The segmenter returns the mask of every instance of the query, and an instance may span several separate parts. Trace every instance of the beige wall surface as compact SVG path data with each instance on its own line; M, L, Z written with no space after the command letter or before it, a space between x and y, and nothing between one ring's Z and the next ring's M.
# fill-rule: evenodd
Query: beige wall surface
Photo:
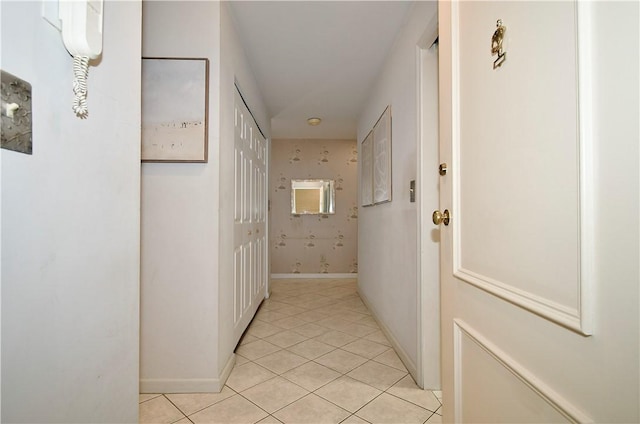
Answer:
M285 140L273 140L270 176L270 191L271 209L270 213L271 243L270 249L272 274L295 273L309 274L326 273L357 273L357 146L355 140L311 140L287 139ZM333 179L335 183L335 215L291 215L291 179Z

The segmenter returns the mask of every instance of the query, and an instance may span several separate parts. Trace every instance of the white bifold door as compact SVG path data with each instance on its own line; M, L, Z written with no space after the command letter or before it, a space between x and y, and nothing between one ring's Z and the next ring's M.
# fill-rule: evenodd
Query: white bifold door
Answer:
M235 128L234 151L235 170L234 185L235 192L234 207L234 336L236 342L248 326L265 294L267 279L267 174L267 143L238 91L235 92Z
M440 212L451 219L439 223L441 241L442 341L444 421L479 423L637 422L638 416L638 178L637 167L638 7L631 2L543 1L536 2L474 1L439 2L440 60L440 160L447 168L440 177ZM608 32L624 31L614 42L604 41ZM507 56L491 55L493 46Z

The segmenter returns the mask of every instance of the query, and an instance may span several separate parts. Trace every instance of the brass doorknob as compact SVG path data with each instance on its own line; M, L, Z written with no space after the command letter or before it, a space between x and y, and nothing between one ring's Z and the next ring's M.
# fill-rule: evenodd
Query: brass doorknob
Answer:
M432 216L432 220L435 225L439 225L443 222L446 227L449 224L450 220L450 214L449 212L446 208L443 213L437 210L433 212Z

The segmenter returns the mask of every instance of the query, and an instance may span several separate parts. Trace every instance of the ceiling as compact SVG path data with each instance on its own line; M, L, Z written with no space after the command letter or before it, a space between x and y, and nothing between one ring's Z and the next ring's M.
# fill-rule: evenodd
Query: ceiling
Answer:
M268 111L272 117L271 126L271 138L310 138L355 139L358 116L386 57L407 16L412 2L408 1L231 1L232 15ZM308 117L320 117L323 123L314 127L305 123Z

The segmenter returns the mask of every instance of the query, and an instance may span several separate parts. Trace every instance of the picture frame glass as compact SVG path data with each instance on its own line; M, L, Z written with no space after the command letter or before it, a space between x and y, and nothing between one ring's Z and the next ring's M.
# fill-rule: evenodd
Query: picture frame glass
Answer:
M208 156L208 59L200 58L142 58L142 123L141 158L143 162L207 162Z

